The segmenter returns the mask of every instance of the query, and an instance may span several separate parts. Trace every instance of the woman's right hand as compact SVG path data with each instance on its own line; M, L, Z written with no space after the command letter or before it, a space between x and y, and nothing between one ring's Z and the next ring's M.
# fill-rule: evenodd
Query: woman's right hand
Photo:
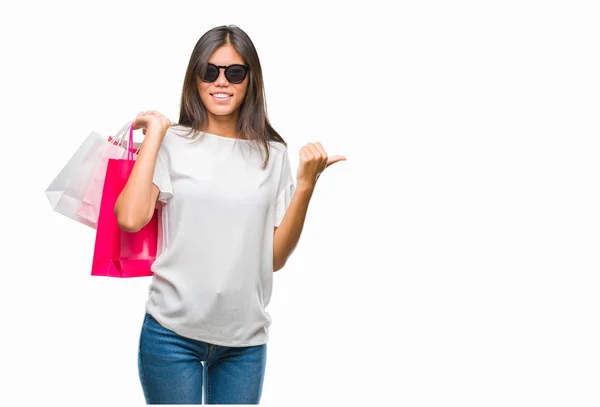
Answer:
M151 110L149 111L143 111L139 112L134 121L134 131L141 128L143 129L143 133L145 136L148 129L155 129L160 131L160 133L164 135L171 124L170 120L159 112L155 110Z

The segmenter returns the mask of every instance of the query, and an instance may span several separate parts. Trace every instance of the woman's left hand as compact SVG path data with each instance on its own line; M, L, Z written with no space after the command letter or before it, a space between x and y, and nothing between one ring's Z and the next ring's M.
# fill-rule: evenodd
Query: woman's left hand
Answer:
M328 156L322 145L318 142L314 143L308 143L306 146L302 147L299 153L300 159L299 167L297 173L297 187L302 187L302 186L314 189L314 188L319 177L324 170L331 165L339 161L346 160L346 157L340 155Z

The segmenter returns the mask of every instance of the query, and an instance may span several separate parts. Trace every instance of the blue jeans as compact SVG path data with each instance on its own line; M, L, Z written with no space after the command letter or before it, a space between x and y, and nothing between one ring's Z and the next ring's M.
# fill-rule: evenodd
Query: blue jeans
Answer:
M147 404L202 404L203 389L205 404L260 404L266 361L266 344L246 347L232 347L215 345L181 336L159 324L150 314L146 313L144 319L139 342L138 361L138 370L142 387Z

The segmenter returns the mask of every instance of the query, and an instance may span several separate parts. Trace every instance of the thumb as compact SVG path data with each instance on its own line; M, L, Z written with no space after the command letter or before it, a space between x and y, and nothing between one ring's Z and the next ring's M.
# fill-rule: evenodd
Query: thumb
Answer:
M330 156L328 159L327 163L326 168L335 163L339 161L347 160L345 156L338 155L334 155L336 156Z

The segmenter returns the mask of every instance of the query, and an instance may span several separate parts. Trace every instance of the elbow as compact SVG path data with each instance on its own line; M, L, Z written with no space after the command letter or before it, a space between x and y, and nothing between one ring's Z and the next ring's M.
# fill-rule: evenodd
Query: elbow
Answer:
M133 233L137 232L142 229L142 227L146 225L143 223L129 218L117 217L117 222L120 229L126 232Z
M120 229L126 232L133 233L137 232L143 228L148 222L149 224L150 219L145 219L138 216L134 216L128 215L126 211L119 210L118 205L115 205L114 212L118 225Z
M273 272L276 272L280 270L285 266L285 262L280 262L274 259L273 266Z

